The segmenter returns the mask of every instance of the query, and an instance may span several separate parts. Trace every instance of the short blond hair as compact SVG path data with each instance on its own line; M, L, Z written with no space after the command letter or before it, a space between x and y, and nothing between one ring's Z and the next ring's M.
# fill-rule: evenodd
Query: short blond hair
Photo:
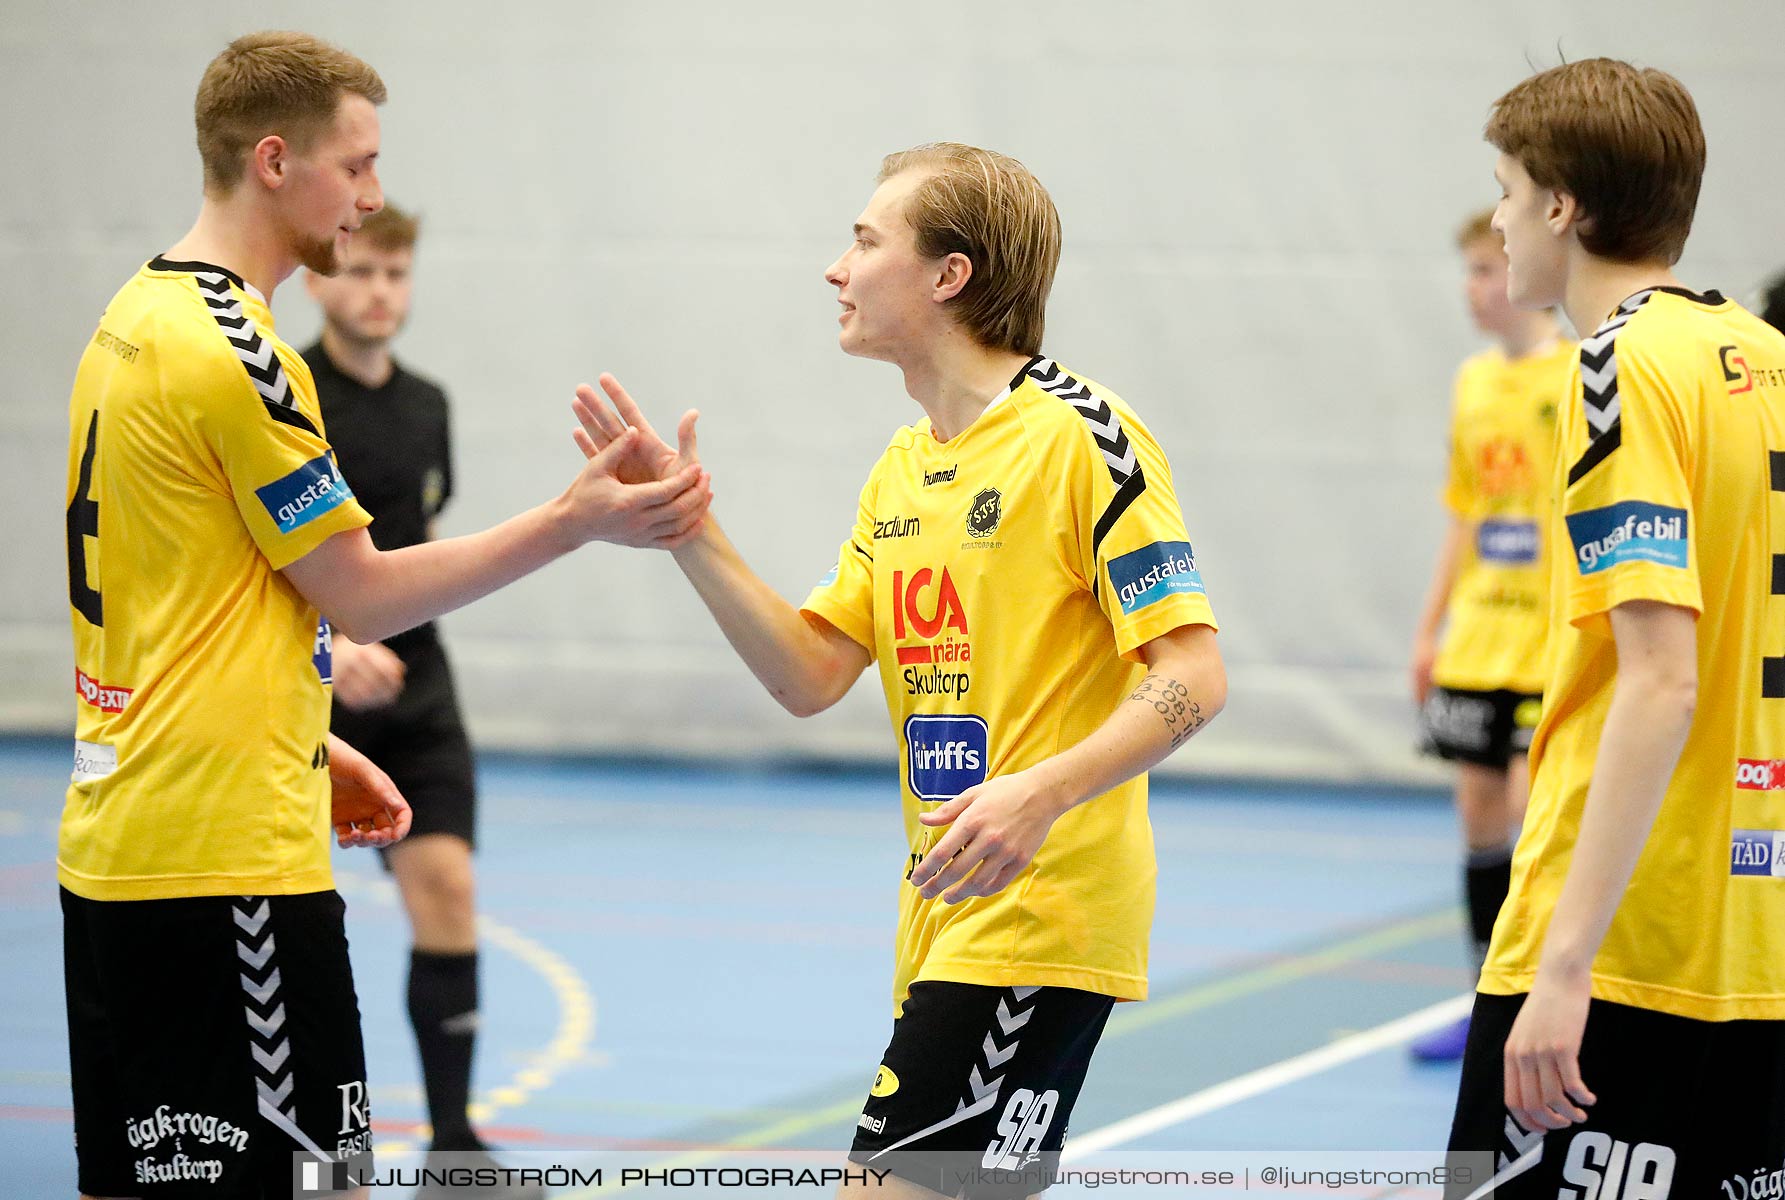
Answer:
M984 347L1028 354L1039 353L1045 326L1045 309L1060 256L1061 230L1057 211L1047 191L1021 162L1008 156L963 144L942 142L918 146L885 156L877 179L882 182L911 169L927 173L906 203L905 217L915 233L918 252L929 259L961 252L972 264L972 274L960 293L949 302L949 313Z
M1491 226L1495 210L1488 208L1472 214L1458 226L1455 236L1455 244L1458 250L1465 251L1480 242L1492 241L1497 247L1504 247L1503 237Z
M411 250L418 240L421 222L419 217L393 204L387 199L383 207L364 219L354 236L354 240L384 251Z
M1706 151L1702 127L1691 95L1673 75L1604 57L1557 66L1524 80L1495 102L1484 132L1487 141L1519 163L1538 186L1565 191L1579 201L1585 220L1580 234L1581 246L1596 256L1622 262L1678 261L1690 231L1705 167Z
M268 31L244 35L231 42L208 66L199 85L195 105L197 137L207 191L228 192L244 176L246 152L268 135L280 135L301 152L333 119L344 94L359 94L376 105L386 100L386 87L373 67L346 51L300 32Z

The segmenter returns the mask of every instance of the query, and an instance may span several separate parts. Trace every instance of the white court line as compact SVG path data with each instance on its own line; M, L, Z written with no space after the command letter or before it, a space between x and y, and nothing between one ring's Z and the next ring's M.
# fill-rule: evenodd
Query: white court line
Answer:
M1402 1043L1461 1019L1470 1012L1475 998L1472 993L1443 1001L1369 1030L1343 1037L1326 1046L1236 1077L1068 1140L1061 1161L1072 1161L1126 1143Z

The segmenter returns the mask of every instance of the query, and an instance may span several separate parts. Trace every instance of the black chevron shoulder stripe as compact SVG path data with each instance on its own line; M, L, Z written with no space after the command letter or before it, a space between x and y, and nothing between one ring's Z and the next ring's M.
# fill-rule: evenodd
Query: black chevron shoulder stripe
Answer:
M271 342L261 334L231 291L231 279L220 271L198 271L194 276L210 314L236 354L271 417L276 421L304 429L319 438L321 431L296 407L285 371Z
M1621 446L1621 404L1618 390L1617 335L1634 314L1651 298L1656 288L1637 292L1622 302L1612 316L1589 337L1582 340L1579 352L1582 410L1588 427L1589 447L1570 468L1567 479L1570 486L1612 455Z
M1095 397L1089 388L1049 359L1039 357L1031 361L1024 374L1043 390L1073 407L1085 421L1116 487L1116 493L1094 526L1092 551L1094 556L1102 542L1118 520L1145 491L1146 481L1131 441L1122 427L1119 417L1106 402Z

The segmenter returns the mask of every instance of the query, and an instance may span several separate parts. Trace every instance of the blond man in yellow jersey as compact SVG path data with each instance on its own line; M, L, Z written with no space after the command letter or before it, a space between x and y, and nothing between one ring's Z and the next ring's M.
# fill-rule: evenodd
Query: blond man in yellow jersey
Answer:
M175 246L152 260L115 295L81 361L72 393L66 520L77 717L75 757L58 843L79 1188L90 1197L258 1197L290 1194L295 1153L330 1162L358 1159L371 1145L363 1046L328 842L331 823L343 844L388 844L408 828L409 809L386 775L328 732L332 621L360 643L382 639L487 593L594 538L671 547L692 534L711 494L696 467L635 487L615 474L640 441L631 436L582 468L562 495L484 533L383 553L370 542L367 516L334 463L307 365L275 332L269 297L299 264L330 274L355 227L383 204L377 171L382 80L363 60L300 33L239 37L206 68L195 107L205 193L197 222Z
M924 419L897 431L862 491L858 512L832 571L797 609L754 576L712 520L675 557L742 658L782 705L804 717L831 706L876 662L898 748L908 850L900 896L894 1030L860 1117L851 1157L866 1172L893 1172L882 1187L859 1175L844 1195L1024 1195L1044 1189L1094 1046L1115 999L1143 999L1156 867L1146 811L1145 771L1205 726L1224 704L1225 682L1211 613L1162 450L1122 399L1041 353L1044 308L1059 252L1059 221L1047 192L1019 162L981 149L942 143L888 156L848 249L826 272L842 306L840 342L846 352L897 364ZM591 454L641 419L617 381L601 379L615 412L590 388L578 394ZM692 415L682 423L680 453L660 445L663 470L694 458Z
M1785 1161L1785 337L1720 295L1686 290L1672 273L1691 227L1705 162L1705 140L1691 96L1671 75L1595 58L1536 74L1496 101L1486 129L1503 195L1494 216L1509 255L1508 295L1523 307L1562 306L1583 337L1570 396L1560 416L1557 540L1545 709L1532 747L1532 798L1477 998L1451 1140L1453 1150L1498 1152L1497 1197L1692 1197L1773 1195Z
M1526 757L1540 706L1547 613L1548 540L1544 533L1552 489L1556 416L1574 357L1551 312L1518 310L1506 299L1506 259L1501 238L1491 227L1491 210L1471 216L1456 237L1465 267L1465 295L1471 318L1497 345L1466 360L1457 374L1444 505L1451 517L1415 637L1411 682L1431 751L1456 764L1456 803L1465 843L1463 881L1475 970L1479 968L1509 882L1512 845L1523 817L1527 787ZM1429 1062L1461 1058L1469 1025L1466 1018L1413 1043L1413 1056Z

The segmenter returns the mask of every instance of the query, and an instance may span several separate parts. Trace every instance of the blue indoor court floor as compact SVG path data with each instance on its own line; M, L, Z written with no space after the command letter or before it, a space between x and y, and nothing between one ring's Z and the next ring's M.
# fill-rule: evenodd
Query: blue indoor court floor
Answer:
M891 935L904 858L895 775L675 767L487 756L481 769L480 906L486 917L477 1095L483 1130L500 1147L666 1162L709 1160L730 1150L845 1149L890 1029ZM1192 1166L1218 1151L1420 1152L1435 1165L1448 1129L1457 1071L1411 1064L1404 1042L1448 1016L1471 984L1461 937L1455 821L1443 796L1347 788L1160 783L1151 807L1160 867L1149 1002L1117 1007L1073 1117L1071 1154ZM69 753L60 742L0 741L0 1147L8 1199L75 1196L53 847ZM424 1108L403 1000L408 941L394 890L369 851L336 852L368 1047L374 1126L384 1151L425 1144ZM1437 1196L1435 1187L1304 1191L1304 1195ZM1061 1185L1050 1196L1095 1194Z

